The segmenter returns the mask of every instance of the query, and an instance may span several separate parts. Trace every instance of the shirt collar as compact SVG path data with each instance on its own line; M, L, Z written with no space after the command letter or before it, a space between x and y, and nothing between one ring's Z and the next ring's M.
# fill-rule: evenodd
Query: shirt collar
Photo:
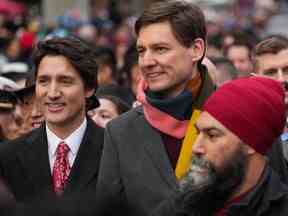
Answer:
M64 140L59 138L56 134L52 132L46 124L46 131L47 135L48 147L49 154L55 156L57 148L59 143L63 141L69 146L70 150L70 152L74 155L76 155L80 146L82 139L84 135L85 131L87 127L87 121L86 117L85 117L81 125L74 131L65 139Z

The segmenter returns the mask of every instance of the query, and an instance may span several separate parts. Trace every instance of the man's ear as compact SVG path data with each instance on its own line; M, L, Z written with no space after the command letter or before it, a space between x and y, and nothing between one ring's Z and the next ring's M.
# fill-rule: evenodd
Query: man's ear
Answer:
M196 38L193 43L189 49L190 49L190 54L193 62L197 62L198 61L204 56L206 47L205 44L204 40L200 38Z

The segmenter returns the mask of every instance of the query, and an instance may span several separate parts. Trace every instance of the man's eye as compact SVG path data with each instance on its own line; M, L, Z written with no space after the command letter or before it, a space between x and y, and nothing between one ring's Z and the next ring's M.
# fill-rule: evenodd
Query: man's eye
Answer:
M42 85L47 83L49 81L46 79L38 79L37 82Z
M277 71L275 70L268 70L264 72L264 75L271 76L277 73Z
M69 79L65 80L62 80L62 83L67 84L72 84L72 80L67 80Z
M104 119L111 119L112 117L111 116L106 114L102 114L101 117Z
M283 73L288 74L288 66L286 67L285 67L281 70L283 70Z
M207 134L210 139L216 138L218 135L216 134L209 133Z
M165 47L157 47L156 50L158 53L163 53L167 51L168 49Z
M139 56L143 55L144 51L144 49L138 49L137 52Z

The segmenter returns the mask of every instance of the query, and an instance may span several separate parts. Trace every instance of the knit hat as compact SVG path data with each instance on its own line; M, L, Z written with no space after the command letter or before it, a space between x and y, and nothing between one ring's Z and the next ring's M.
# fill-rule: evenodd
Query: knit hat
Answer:
M250 146L259 153L264 154L269 150L276 138L280 136L283 130L285 122L285 117L284 90L280 82L268 78L260 77L250 77L231 81L222 86L210 96L204 105L203 110L210 114L238 137L245 143Z

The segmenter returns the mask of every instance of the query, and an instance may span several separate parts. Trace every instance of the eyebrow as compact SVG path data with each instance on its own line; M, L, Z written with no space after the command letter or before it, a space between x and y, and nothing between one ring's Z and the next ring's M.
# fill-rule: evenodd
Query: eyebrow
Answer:
M155 43L151 43L149 46L149 47L162 46L168 46L170 45L166 42L153 42ZM143 47L143 45L139 44L137 44L136 47L138 48L139 47Z
M208 132L212 130L216 130L218 132L222 132L220 129L214 126L210 126L200 129L195 123L194 125L198 133L201 131Z
M266 68L268 69L264 69L263 72L264 73L276 73L278 70L278 68Z
M60 75L56 76L56 79L72 79L73 81L74 77L73 76L67 75ZM38 75L37 78L47 78L45 79L52 77L48 74L44 74L42 75Z

